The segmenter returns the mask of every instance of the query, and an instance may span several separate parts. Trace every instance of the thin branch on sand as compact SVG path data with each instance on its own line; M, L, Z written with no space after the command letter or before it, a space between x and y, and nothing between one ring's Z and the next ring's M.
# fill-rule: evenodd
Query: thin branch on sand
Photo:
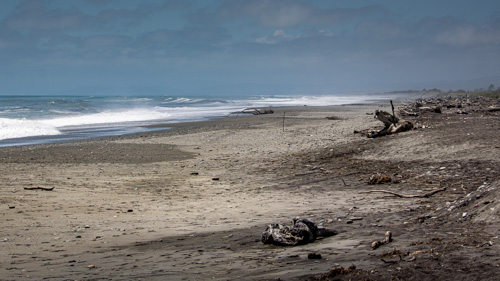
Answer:
M426 198L431 196L439 192L445 191L447 189L445 188L441 188L439 189L433 190L424 194L410 195L402 194L386 190L376 190L362 191L359 193L372 193L377 192L390 194L398 197L405 198Z
M53 187L43 187L39 186L33 187L29 187L25 186L24 189L27 190L38 190L51 191L55 188Z

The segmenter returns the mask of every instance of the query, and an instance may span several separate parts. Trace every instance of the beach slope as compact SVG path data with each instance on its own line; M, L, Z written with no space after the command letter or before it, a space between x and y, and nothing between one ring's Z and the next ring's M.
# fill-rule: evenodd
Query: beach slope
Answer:
M0 189L1 241L0 272L3 280L51 279L70 280L134 280L305 280L364 279L445 280L492 280L500 265L498 231L499 213L497 200L500 176L500 111L488 109L500 107L497 99L463 99L460 111L455 107L443 107L442 113L423 112L418 116L404 116L416 125L416 130L374 139L353 132L382 127L372 114L378 109L390 111L390 103L340 106L274 108L274 114L234 117L206 122L165 125L169 130L80 142L4 148L0 149L1 184ZM260 235L270 223L290 224L294 217L308 218L340 233L303 246L285 247L262 244ZM386 231L392 231L393 241L374 250L371 242L383 239ZM373 186L367 183L373 174L387 175L391 181ZM430 196L418 196L438 189L444 189ZM311 253L319 254L321 259L309 259ZM394 193L415 196L411 198L394 196Z

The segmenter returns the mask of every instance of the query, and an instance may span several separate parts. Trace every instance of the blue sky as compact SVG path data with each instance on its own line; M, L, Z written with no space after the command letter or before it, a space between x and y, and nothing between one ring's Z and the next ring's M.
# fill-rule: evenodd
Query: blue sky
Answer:
M430 88L455 89L487 88L490 83L500 86L500 0L465 1L461 0L420 1L398 0L387 1L273 0L49 0L1 0L0 8L0 95L43 95L64 94L87 95L109 94L126 95L153 94L170 95L329 94L368 92Z

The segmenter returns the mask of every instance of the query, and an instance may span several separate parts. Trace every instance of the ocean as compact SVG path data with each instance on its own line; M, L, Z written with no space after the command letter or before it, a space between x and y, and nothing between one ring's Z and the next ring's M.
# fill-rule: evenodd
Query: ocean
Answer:
M0 96L0 147L49 143L90 139L100 137L122 135L154 130L145 126L159 124L207 120L226 116L232 112L255 107L300 106L318 106L348 104L366 102L373 99L373 95L346 95L344 96L259 96L240 98L177 97L169 96L139 96L135 97L127 96Z

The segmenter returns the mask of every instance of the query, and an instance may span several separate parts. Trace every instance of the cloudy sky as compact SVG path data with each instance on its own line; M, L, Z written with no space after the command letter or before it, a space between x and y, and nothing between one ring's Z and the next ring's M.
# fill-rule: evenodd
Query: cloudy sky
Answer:
M337 0L41 0L1 0L0 8L0 95L65 94L161 94L166 95L209 94L218 95L277 94L329 94L434 88L454 89L487 87L491 83L500 86L500 0L422 0L418 1L402 0Z

